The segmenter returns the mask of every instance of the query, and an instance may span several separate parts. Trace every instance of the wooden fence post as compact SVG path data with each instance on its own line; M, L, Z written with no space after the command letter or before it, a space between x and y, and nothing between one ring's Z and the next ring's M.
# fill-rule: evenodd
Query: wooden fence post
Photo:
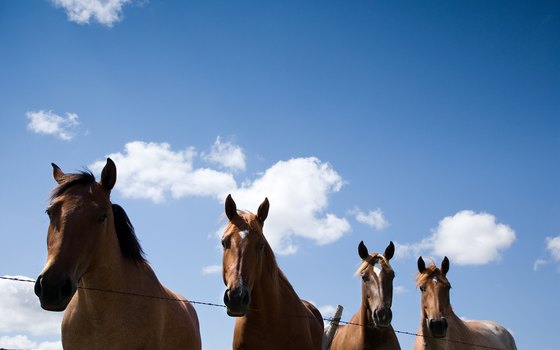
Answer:
M322 350L329 350L335 334L344 308L340 305L338 305L334 314L329 324L325 329L323 336Z

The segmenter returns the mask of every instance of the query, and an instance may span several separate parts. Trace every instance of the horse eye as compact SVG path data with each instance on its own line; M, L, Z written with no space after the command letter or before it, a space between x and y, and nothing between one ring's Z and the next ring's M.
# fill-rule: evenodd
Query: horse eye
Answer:
M262 243L259 243L258 247L259 251L263 251L264 247L265 247L265 243L264 242L260 242Z
M421 286L418 288L422 291L420 292L425 292L426 290L425 286Z
M221 240L221 242L223 249L228 249L230 246L230 240L225 238Z
M361 276L363 281L365 282L369 281L369 275L365 273L364 272Z
M52 220L52 215L50 210L48 209L46 209L45 212L48 216L50 220L51 218Z

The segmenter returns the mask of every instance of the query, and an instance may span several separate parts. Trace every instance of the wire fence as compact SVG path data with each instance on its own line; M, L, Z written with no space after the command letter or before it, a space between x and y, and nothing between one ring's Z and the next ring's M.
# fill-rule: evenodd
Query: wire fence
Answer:
M159 300L185 303L189 303L193 305L200 305L212 307L226 308L226 306L222 304L184 299L149 295L139 293L106 289L78 286L78 289L93 291L103 293L107 293ZM438 341L466 345L479 349L500 350L505 350L502 348L498 348L479 344L475 344L458 340L438 338L427 335L393 329L395 333L408 336L421 337ZM25 279L13 277L0 276L0 280L6 280L20 282L35 283L35 280ZM373 325L356 323L348 321L340 320L337 322L342 325L364 327L374 327ZM281 312L280 314L285 317L304 318L311 318L316 319L313 316L292 314ZM0 346L0 350L33 350L31 349L21 349L1 348ZM334 318L327 318L323 317L322 320L326 322L331 322ZM255 312L259 312L258 309L249 308L248 310Z

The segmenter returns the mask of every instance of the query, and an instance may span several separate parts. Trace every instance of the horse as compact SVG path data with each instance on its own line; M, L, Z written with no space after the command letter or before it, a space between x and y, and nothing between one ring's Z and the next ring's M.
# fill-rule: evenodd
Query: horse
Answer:
M228 195L225 201L225 213L229 221L225 228L221 241L223 248L223 280L227 289L224 294L224 301L229 316L236 317L232 346L236 350L266 349L271 350L279 349L320 350L324 324L320 312L310 303L300 298L278 265L273 252L263 233L263 226L269 212L269 202L267 198L260 205L256 215L248 211L238 210L232 196Z
M94 175L87 171L74 174L66 174L53 162L53 177L59 185L52 191L50 204L46 212L50 221L47 236L48 261L35 283L35 292L44 310L64 312L61 328L61 338L64 349L202 349L198 318L194 307L178 294L161 285L146 259L130 221L123 208L110 202L110 193L115 184L117 175L116 167L112 159L108 159L101 173L101 182L96 182Z
M516 350L516 345L513 337L507 329L494 321L468 320L463 320L454 313L450 301L450 293L451 285L446 275L449 270L449 259L445 256L439 268L433 263L427 267L423 259L419 257L417 262L419 274L416 283L421 292L421 301L422 309L421 320L414 346L414 350L434 350L438 349L455 350L475 349Z
M391 266L389 260L393 257L395 249L393 242L389 243L383 254L369 252L362 240L358 246L358 253L363 262L355 273L362 277L362 299L360 308L350 320L348 325L339 325L331 346L331 350L400 350L399 342L391 325L392 317L391 307L392 303L394 271Z

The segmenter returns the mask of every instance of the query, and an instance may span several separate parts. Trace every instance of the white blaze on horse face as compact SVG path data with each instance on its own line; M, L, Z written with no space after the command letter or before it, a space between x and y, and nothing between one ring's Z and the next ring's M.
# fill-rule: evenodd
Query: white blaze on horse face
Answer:
M377 263L373 266L373 269L376 274L378 278L379 280L381 275L382 269L382 268L381 264Z
M243 231L239 231L239 234L242 239L245 239L249 233L249 230L241 230Z
M437 277L433 277L432 280L433 284L437 284L438 282L438 278Z

